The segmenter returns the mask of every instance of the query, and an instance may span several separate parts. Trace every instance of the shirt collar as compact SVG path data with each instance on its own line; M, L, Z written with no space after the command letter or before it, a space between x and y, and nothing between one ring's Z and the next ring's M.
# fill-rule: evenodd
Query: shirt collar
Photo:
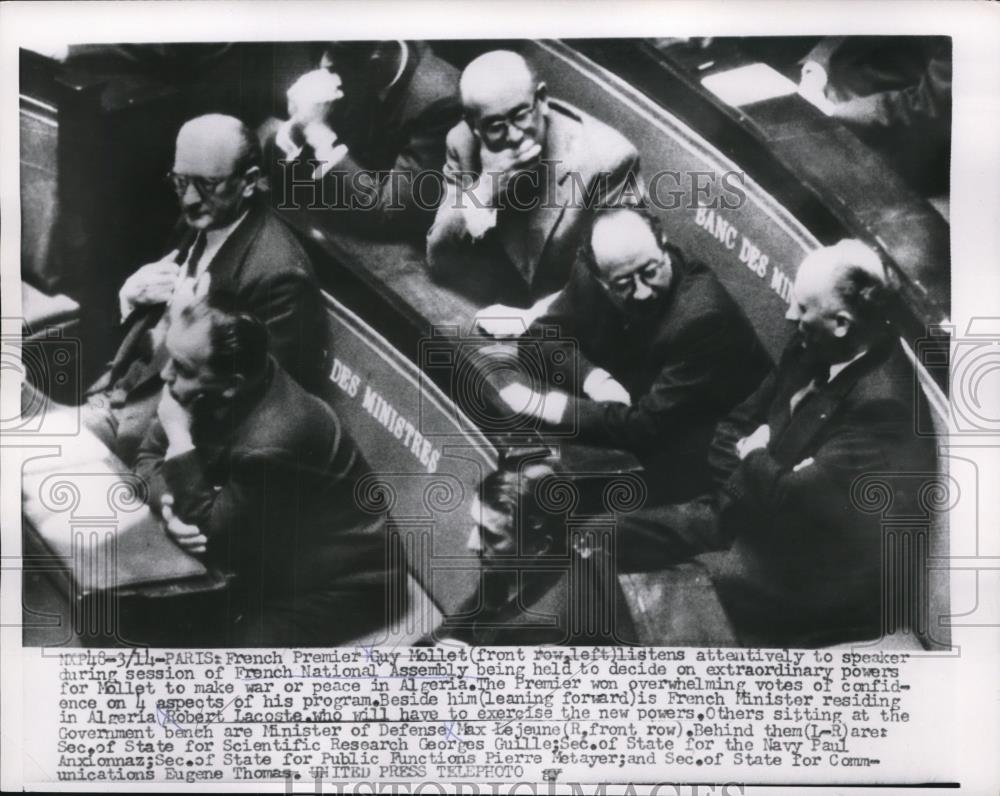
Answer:
M226 227L215 229L206 230L206 248L216 249L222 245L240 223L245 219L249 212L248 208L237 218Z
M829 366L829 380L831 381L851 364L859 359L868 352L868 348L864 348L849 360Z

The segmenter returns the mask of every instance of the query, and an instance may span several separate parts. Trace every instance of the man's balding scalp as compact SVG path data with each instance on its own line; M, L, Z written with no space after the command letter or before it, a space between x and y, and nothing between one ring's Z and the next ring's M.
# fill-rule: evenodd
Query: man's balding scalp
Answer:
M231 157L236 170L244 170L260 163L260 153L259 144L256 137L247 125L237 118L229 115L214 113L196 117L183 124L178 133L177 146L187 145L203 147L212 147L221 153L225 153Z
M520 78L533 88L538 82L538 76L531 64L521 54L508 50L495 50L483 54L472 60L463 70L460 80L460 92L462 103L467 107L476 96L477 92L481 92L500 81L509 82Z

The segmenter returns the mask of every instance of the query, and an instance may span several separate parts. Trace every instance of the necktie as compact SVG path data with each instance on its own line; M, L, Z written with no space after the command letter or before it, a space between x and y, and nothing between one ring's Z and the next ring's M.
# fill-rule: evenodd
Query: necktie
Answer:
M196 275L198 264L205 251L206 245L206 236L203 231L199 231L196 236L187 258L186 271L187 278L192 278Z

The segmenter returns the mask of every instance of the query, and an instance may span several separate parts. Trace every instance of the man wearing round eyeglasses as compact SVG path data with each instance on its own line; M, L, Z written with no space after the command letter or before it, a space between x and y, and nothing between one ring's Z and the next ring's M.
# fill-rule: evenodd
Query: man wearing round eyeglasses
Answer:
M164 363L165 310L179 287L209 284L211 290L224 289L235 293L254 315L267 324L274 356L306 389L316 389L323 383L328 345L326 320L310 260L290 230L257 196L261 154L255 137L238 118L212 113L186 122L178 133L173 168L167 176L179 202L181 214L176 237L164 258L141 267L127 279L119 294L123 324L123 340L106 371L87 393L86 424L128 464L156 411L162 381L159 375Z
M528 331L550 355L525 372L545 372L545 385L510 384L501 389L501 396L513 410L533 415L547 428L573 435L579 443L633 452L643 462L652 492L659 499L681 500L704 491L711 481L707 454L715 425L761 383L772 364L746 316L706 265L688 261L666 238L657 218L642 209L611 208L598 211L580 246L579 257L569 283ZM539 351L539 345L522 346L522 357ZM551 328L559 329L558 341L547 342ZM556 346L564 349L561 356L554 354Z
M545 84L520 54L501 50L480 55L466 67L459 82L464 118L447 136L446 190L427 240L428 263L434 274L477 301L527 307L566 283L580 234L596 206L640 203L643 193L636 148L613 128L549 94Z

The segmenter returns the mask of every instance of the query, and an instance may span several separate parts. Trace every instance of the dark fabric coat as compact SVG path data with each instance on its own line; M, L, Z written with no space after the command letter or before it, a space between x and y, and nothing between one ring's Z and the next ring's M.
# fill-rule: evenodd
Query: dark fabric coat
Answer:
M745 644L812 646L880 636L885 600L914 599L916 594L902 594L908 586L887 567L882 513L871 504L871 493L861 489L865 478L888 484L894 516L921 514L918 495L922 486L936 479L936 441L916 434L918 410L926 417L929 410L910 363L896 339L888 339L851 364L791 413L789 399L813 377L806 366L807 356L794 338L776 372L746 406L746 430L766 422L772 431L768 447L748 454L725 483L719 500L722 536L735 540L728 553L709 559L717 590L738 635ZM814 463L796 469L810 457Z
M264 384L221 415L196 415L192 428L195 450L166 459L167 438L158 420L154 422L140 449L135 468L148 487L150 505L159 513L163 494L173 495L175 516L198 527L208 539L208 562L237 574L235 605L256 622L272 608L280 614L304 614L298 643L337 643L384 625L389 581L401 573L387 570L386 533L383 519L366 514L355 504L354 485L370 471L355 444L330 407L306 392L273 362Z
M569 346L565 358L547 356L543 371L560 377L563 387L576 384L560 431L573 434L576 442L630 451L640 459L646 469L652 499L678 501L708 490L707 450L716 424L759 386L773 365L745 315L706 265L686 262L679 250L668 248L675 277L656 315L641 322L630 322L610 302L603 289L582 263L578 263L568 286L530 330L535 341L547 339L546 327L556 330L563 343L543 343L541 353L556 346ZM629 391L632 405L594 401L577 391L595 366L606 370Z

